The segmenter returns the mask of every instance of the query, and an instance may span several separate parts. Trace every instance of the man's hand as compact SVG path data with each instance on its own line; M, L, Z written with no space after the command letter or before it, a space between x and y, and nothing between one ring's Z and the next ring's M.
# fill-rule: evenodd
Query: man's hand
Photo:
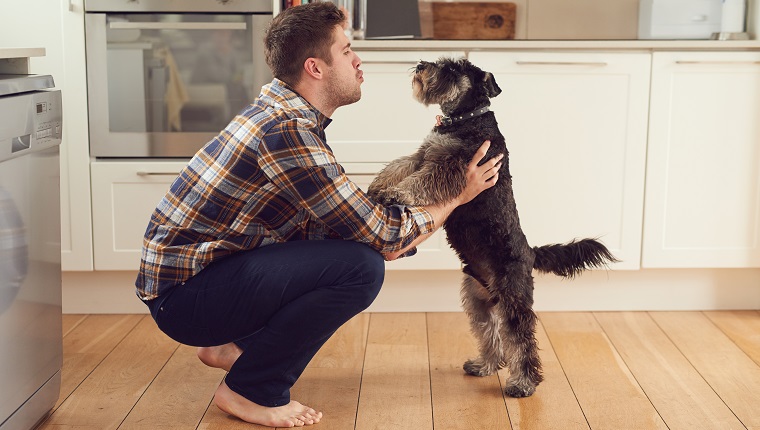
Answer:
M478 167L478 163L485 157L490 145L490 141L485 141L474 155L467 169L466 176L467 184L462 192L457 198L458 205L462 205L467 203L476 197L483 191L494 186L498 180L498 172L502 164L503 153L488 160Z

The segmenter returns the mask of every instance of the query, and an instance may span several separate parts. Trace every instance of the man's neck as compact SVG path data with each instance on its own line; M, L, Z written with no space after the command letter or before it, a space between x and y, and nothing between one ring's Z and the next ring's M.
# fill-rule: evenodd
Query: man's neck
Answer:
M301 82L293 88L294 90L324 115L330 119L337 108L336 106L333 106L328 102L329 98L323 93L321 89L313 85Z

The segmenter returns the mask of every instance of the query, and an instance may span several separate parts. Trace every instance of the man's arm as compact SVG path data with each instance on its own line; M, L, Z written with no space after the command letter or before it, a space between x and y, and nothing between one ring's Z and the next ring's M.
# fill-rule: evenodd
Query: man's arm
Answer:
M430 214L434 221L435 229L429 233L420 235L408 245L399 251L391 253L382 254L387 261L392 261L418 245L431 236L441 226L456 207L467 203L473 199L483 191L495 185L498 180L498 172L501 166L501 161L503 154L493 158L478 166L478 164L485 156L490 146L490 141L486 141L478 150L473 157L468 167L466 174L467 184L461 194L451 201L437 205L432 205L424 207Z
M264 174L287 198L283 204L291 204L306 209L314 221L301 226L309 239L324 239L328 232L344 239L365 243L382 254L393 253L411 244L419 235L434 231L435 221L425 208L412 206L397 206L385 207L373 201L347 177L320 135L295 121L286 121L272 128L261 142L258 149L259 153L256 161Z

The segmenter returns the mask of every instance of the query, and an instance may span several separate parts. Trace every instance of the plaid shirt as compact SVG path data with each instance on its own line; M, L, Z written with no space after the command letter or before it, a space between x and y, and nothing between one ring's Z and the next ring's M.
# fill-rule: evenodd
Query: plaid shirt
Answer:
M276 78L263 88L259 97L240 114L216 137L197 153L174 181L152 215L145 234L140 269L136 283L138 296L145 301L157 297L167 288L184 282L213 261L241 250L248 250L280 242L298 240L343 239L361 242L382 253L395 252L406 246L421 234L429 233L434 227L430 214L422 208L399 206L384 207L373 202L347 177L325 141L324 128L332 121Z

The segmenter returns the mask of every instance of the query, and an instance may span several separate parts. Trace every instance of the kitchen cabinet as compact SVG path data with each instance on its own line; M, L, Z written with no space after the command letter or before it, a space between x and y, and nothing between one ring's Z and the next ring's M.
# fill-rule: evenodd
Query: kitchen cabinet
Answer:
M643 266L649 268L675 268L710 267L719 268L760 267L760 128L757 121L760 108L760 52L659 52L653 54L645 221L643 241Z
M52 74L57 88L61 90L63 107L63 131L61 149L61 256L63 270L92 271L93 262L90 187L89 152L86 84L83 0L70 0L66 2L55 2L43 4L38 1L14 1L12 7L4 3L4 9L0 17L0 40L13 40L18 46L39 46L45 48L45 56L31 59L29 63L29 74Z
M610 266L615 269L639 269L640 263L645 165L650 55L637 53L499 52L472 52L468 58L477 66L492 73L503 92L492 100L492 107L507 142L515 196L523 230L532 246L569 241L574 238L599 237L620 261Z
M99 161L92 163L92 179L93 201L98 202L93 209L93 225L95 257L94 262L95 270L137 270L139 266L143 236L151 214L168 189L171 183L187 162L180 161ZM439 231L420 246L415 258L404 258L387 264L387 269L392 270L431 269L459 269L459 260L446 242L444 231ZM348 175L365 192L375 175L384 165L376 163L343 163Z
M95 270L135 270L139 268L143 236L152 213L181 169L186 165L186 161L98 161L92 163L92 198L97 204L93 205L94 264Z

